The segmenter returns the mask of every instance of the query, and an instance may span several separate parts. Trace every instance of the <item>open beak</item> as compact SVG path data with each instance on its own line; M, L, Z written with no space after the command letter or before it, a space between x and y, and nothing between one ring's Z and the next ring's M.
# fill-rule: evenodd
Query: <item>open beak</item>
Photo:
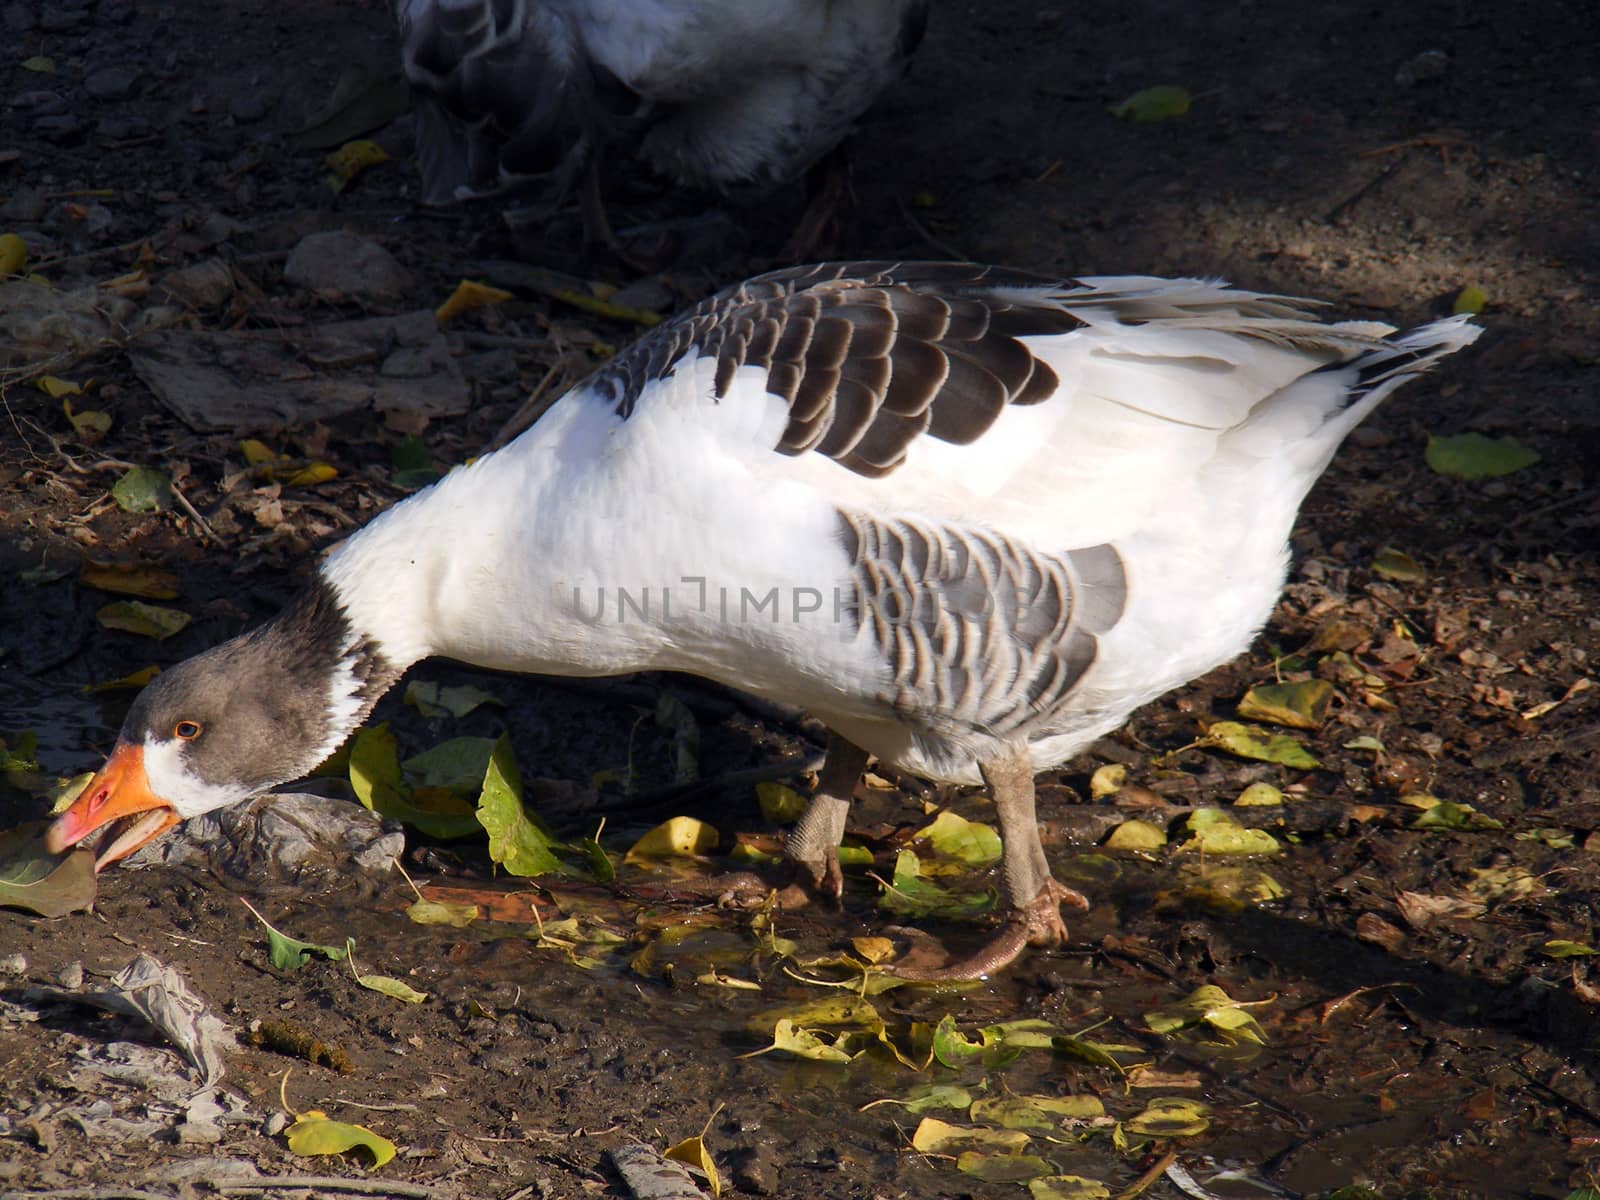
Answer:
M105 830L96 849L96 872L135 851L179 822L180 818L168 803L151 792L144 764L142 747L119 741L105 765L68 809L57 818L46 833L45 846L52 853L60 853L99 830Z

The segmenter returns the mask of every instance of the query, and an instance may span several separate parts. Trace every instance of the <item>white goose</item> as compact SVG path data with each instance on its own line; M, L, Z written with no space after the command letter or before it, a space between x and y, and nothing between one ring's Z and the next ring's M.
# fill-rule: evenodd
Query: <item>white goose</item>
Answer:
M504 670L570 675L680 670L808 708L834 731L817 794L787 847L806 882L838 895L838 848L852 791L869 756L932 779L989 784L1001 823L1006 924L993 944L953 971L978 976L1065 934L1058 903L1084 900L1052 880L1035 823L1032 778L1121 724L1134 708L1240 653L1267 618L1286 576L1288 535L1301 500L1347 434L1399 385L1476 339L1480 329L1456 316L1397 335L1385 324L1315 320L1310 302L1229 289L1217 282L1129 277L1057 280L970 264L863 262L780 270L725 291L659 327L567 395L519 439L384 513L333 551L303 594L273 621L165 672L136 699L107 765L49 835L59 849L102 829L100 865L125 855L175 822L304 775L340 745L408 666L434 654Z
M625 135L640 136L639 154L661 174L690 186L717 189L766 188L795 179L839 142L881 92L899 78L925 24L926 0L502 0L396 0L404 70L419 98L418 158L426 203L437 204L501 191L559 170L565 187L593 160L601 144Z

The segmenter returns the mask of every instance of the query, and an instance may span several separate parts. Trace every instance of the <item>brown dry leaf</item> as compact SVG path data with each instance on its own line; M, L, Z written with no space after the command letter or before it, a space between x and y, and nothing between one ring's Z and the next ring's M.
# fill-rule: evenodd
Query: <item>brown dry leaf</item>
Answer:
M1402 891L1396 895L1396 904L1407 923L1414 929L1423 929L1439 918L1470 918L1482 915L1488 906L1479 901L1462 897Z
M79 583L84 586L111 593L160 600L175 600L179 594L176 573L159 568L88 559L83 562L79 575Z

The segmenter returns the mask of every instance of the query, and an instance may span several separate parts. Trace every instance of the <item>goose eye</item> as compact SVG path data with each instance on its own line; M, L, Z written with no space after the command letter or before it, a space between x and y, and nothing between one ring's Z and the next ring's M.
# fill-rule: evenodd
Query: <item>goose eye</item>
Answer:
M197 722L190 720L181 720L174 727L173 732L175 737L184 740L193 740L199 737L202 732L202 726Z

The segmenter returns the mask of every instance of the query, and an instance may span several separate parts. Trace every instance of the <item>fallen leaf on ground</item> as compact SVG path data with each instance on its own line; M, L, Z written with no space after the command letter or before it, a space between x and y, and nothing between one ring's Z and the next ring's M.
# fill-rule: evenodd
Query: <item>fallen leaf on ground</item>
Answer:
M90 560L86 560L81 566L78 579L80 584L102 591L159 600L169 600L178 598L178 579L174 572L159 568Z
M451 295L435 310L435 318L442 326L465 312L505 302L516 298L513 293L480 282L464 279L459 282Z
M90 850L73 850L61 855L46 853L38 826L25 826L0 833L0 906L19 908L47 918L57 917L92 907L96 894L94 855Z
M1210 725L1198 745L1212 746L1240 757L1278 763L1299 769L1314 769L1319 765L1318 761L1304 746L1289 736L1251 727L1237 722L1223 721Z
M1185 87L1174 85L1158 85L1134 93L1110 109L1112 115L1136 122L1154 122L1184 115L1189 111L1192 104L1192 95Z
M554 841L550 834L526 812L523 806L521 781L508 735L502 735L495 743L484 778L476 812L478 821L488 833L490 858L514 875L524 877L558 871L561 865L553 850Z
M1321 725L1333 695L1333 685L1324 679L1311 679L1293 682L1259 685L1250 689L1238 703L1237 712L1242 717L1300 729L1316 729Z
M111 488L111 496L123 510L131 513L165 511L172 506L172 494L170 481L164 473L147 467L135 466L127 471Z
M101 607L96 614L98 622L105 628L163 640L183 630L193 620L190 615L179 610L144 603L140 601L118 601Z
M1505 476L1542 461L1539 454L1512 438L1493 439L1477 433L1441 437L1430 436L1425 453L1426 464L1438 474L1469 481Z
M341 1155L353 1150L364 1150L372 1157L372 1170L382 1166L394 1158L398 1148L393 1142L360 1125L331 1120L322 1112L313 1110L302 1114L284 1132L289 1150L302 1157Z
M359 139L345 143L325 156L324 162L330 172L326 180L331 190L339 194L361 173L390 159L390 155L375 141Z
M340 961L348 955L348 946L321 945L300 941L282 933L270 924L259 911L240 896L240 901L267 931L269 943L269 958L273 965L283 970L296 970L305 965L311 953L319 954L331 961Z

